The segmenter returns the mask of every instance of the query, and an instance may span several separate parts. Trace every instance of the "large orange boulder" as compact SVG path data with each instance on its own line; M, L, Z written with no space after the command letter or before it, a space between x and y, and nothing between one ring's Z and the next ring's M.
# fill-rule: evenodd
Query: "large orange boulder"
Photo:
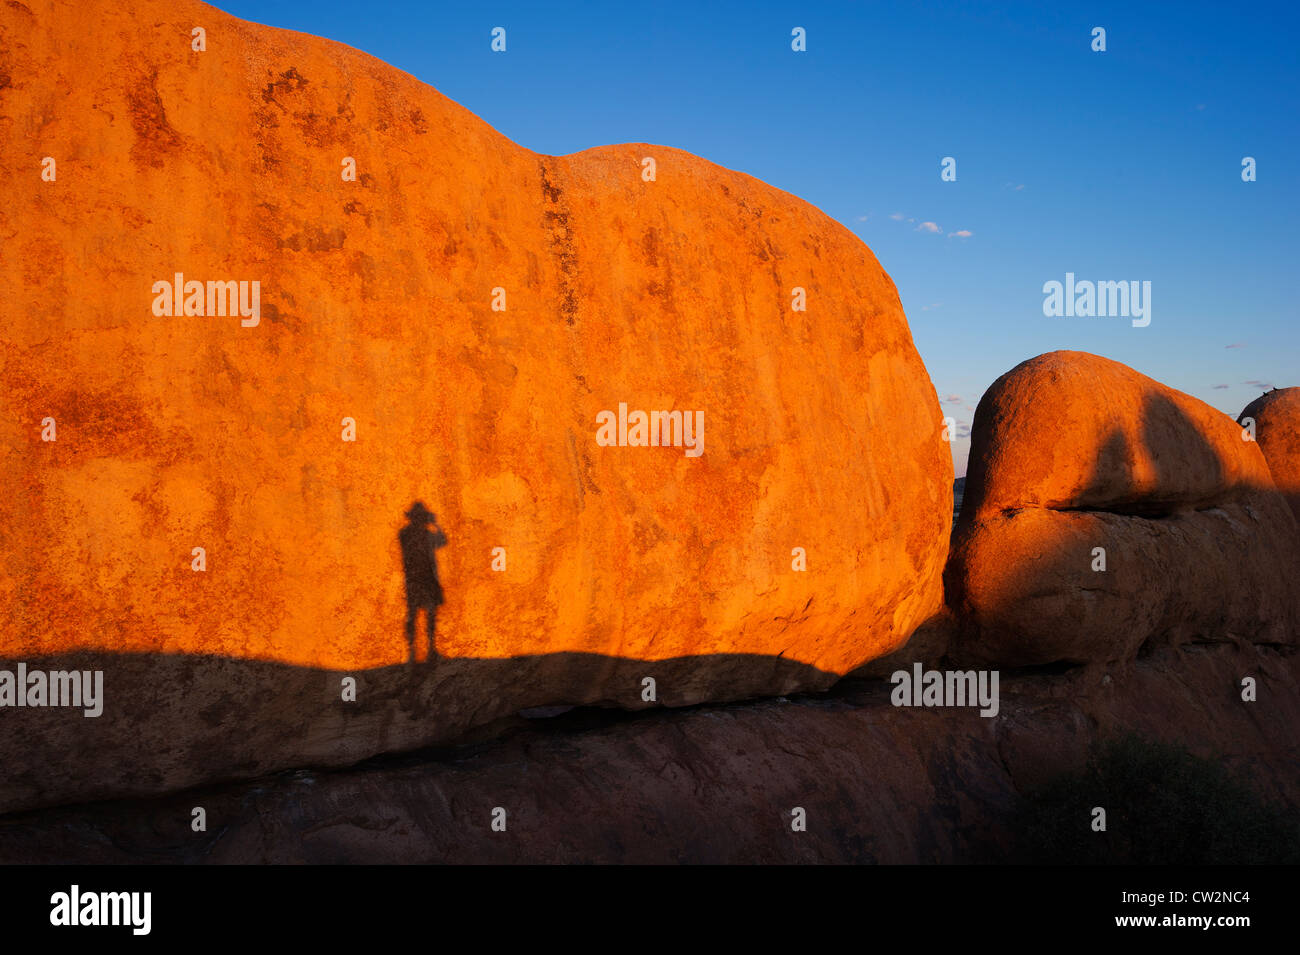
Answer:
M953 478L936 395L913 344L894 284L850 231L791 195L673 148L628 143L557 158L529 152L411 76L337 43L242 22L198 2L23 1L0 5L0 173L4 178L0 380L0 657L66 663L74 653L106 667L104 716L73 722L26 709L0 757L26 746L32 772L6 782L18 803L169 785L445 741L524 708L561 704L664 705L820 688L899 645L940 606ZM361 677L358 701L343 700L347 675Z
M1269 391L1248 404L1238 419L1240 424L1253 423L1255 435L1269 468L1274 483L1287 498L1294 515L1300 520L1300 386Z
M1273 484L1258 444L1243 439L1243 429L1219 411L1114 361L1081 352L1054 352L1026 361L998 379L981 399L973 421L970 467L947 575L950 603L964 626L955 644L957 656L1010 665L1125 659L1146 642L1255 640L1270 643L1295 643L1300 632L1300 592L1293 586L1300 556L1296 521Z

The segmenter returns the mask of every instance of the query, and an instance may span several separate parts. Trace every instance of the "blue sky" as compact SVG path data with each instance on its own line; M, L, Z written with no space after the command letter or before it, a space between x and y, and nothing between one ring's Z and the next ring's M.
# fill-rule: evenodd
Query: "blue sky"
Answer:
M1296 66L1300 15L1283 4L972 3L442 3L412 0L225 0L216 5L244 19L328 37L370 53L427 82L524 147L558 155L608 143L640 141L679 147L800 196L851 228L871 248L897 285L916 341L947 414L968 425L977 399L995 378L1029 356L1066 347L1117 359L1234 416L1267 386L1300 385L1300 306L1296 295L1300 73ZM1151 281L1151 324L1137 329L1125 318L1045 318L1044 282L1078 279ZM507 29L507 53L490 51L491 29ZM941 182L940 161L957 159L957 182ZM807 53L791 51L791 29L807 30ZM1240 179L1244 156L1257 159L1257 182ZM1107 52L1092 52L1092 28L1105 27ZM953 446L958 475L964 473L968 441Z

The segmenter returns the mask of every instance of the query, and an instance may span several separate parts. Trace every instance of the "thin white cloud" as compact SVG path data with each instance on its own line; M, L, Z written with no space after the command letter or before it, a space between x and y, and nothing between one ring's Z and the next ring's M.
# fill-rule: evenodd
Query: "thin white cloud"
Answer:
M904 214L896 212L890 215L890 219L897 221L902 221L904 218Z
M948 238L954 237L967 238L971 237L973 233L968 230L959 230L954 232L948 233Z
M935 234L941 233L942 229L935 223L931 221L926 221L919 224L915 231L923 231Z

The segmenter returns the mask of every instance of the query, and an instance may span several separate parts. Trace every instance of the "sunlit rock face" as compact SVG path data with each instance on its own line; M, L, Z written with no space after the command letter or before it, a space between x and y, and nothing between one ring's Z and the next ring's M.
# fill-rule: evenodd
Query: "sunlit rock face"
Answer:
M0 4L0 169L4 176L0 381L0 657L105 668L105 713L92 719L28 709L0 746L25 758L0 785L0 806L149 789L315 761L331 763L450 739L525 707L594 702L619 706L678 705L819 687L895 648L940 607L953 475L936 395L913 344L895 287L868 249L845 228L793 196L675 149L629 143L556 158L523 149L413 77L337 43L245 23L197 2L24 2ZM347 675L358 677L357 701L344 700Z
M1269 468L1274 483L1287 498L1294 515L1300 520L1300 386L1269 391L1253 401L1243 410L1238 420L1245 426L1248 420L1253 421L1255 435Z
M1273 483L1258 444L1243 439L1243 429L1219 411L1114 361L1079 352L1054 352L1026 361L1003 376L986 392L975 413L967 484L947 575L949 601L964 626L956 644L960 656L1012 665L1123 659L1132 656L1144 642L1252 640L1265 643L1296 643L1300 616L1294 573L1300 565L1300 540L1295 519Z

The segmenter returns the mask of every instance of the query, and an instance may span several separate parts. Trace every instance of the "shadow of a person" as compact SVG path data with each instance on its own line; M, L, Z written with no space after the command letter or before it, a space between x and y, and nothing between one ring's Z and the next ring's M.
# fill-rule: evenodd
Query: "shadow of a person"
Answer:
M419 610L424 609L428 648L426 660L432 663L436 658L435 638L437 609L444 601L443 590L438 577L436 550L447 544L446 536L438 525L434 514L428 510L422 501L416 500L406 514L409 523L400 530L398 536L402 554L407 605L405 634L409 649L409 663L417 662L416 633Z

